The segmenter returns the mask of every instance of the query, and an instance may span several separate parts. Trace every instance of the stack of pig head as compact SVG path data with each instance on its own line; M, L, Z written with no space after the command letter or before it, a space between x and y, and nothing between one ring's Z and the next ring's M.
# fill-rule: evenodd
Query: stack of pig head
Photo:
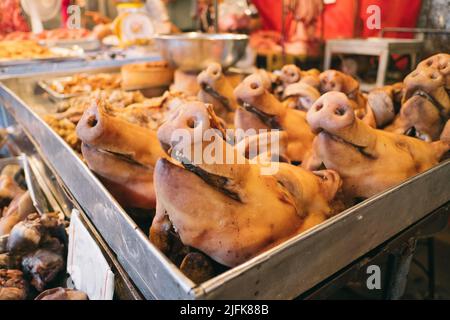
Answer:
M281 130L287 132L288 140L287 156L291 161L301 162L304 158L311 148L314 135L306 121L306 112L290 108L281 102L272 94L267 89L264 85L264 81L259 74L253 74L245 79L240 85L236 87L234 93L241 106L236 112L235 121L235 128L245 130L253 129L256 130Z
M276 169L269 174L263 174L262 168L267 165L255 160L259 157L246 157L249 145L259 139L254 136L248 138L235 145L228 143L212 109L201 102L191 102L178 109L158 130L158 137L163 148L171 158L160 159L156 165L154 178L157 201L157 211L150 230L151 241L163 252L170 255L174 241L170 241L170 235L176 234L182 244L196 251L196 261L206 269L211 270L204 261L200 263L198 255L206 255L223 266L234 267L271 248L283 241L321 222L334 213L331 203L342 182L336 172L329 170L319 171L314 173L286 163L276 163ZM212 155L213 161L194 161L192 154L196 149ZM263 135L279 135L283 141L284 132L268 132ZM205 140L201 136L213 128L212 136ZM181 262L183 273L183 266L193 265L186 261L188 254ZM183 140L177 132L185 132ZM203 276L195 279L203 280L208 277ZM229 161L224 161L224 153ZM211 151L213 145L216 151Z
M124 207L150 209L155 208L156 202L153 185L153 170L158 158L165 155L157 140L156 132L143 125L140 121L129 121L130 113L126 113L122 110L116 110L104 100L96 100L84 113L77 126L77 134L82 142L82 154L90 169L97 174L107 188Z
M222 69L221 65L217 63L211 63L206 69L199 74L197 79L201 89L198 94L198 100L214 105L214 110L217 115L228 123L233 123L234 113L238 106L233 93L233 88L231 84L225 76Z
M303 163L304 167L313 170L323 167L334 170L339 173L343 181L343 190L346 197L350 200L354 199L367 198L399 183L410 177L430 168L438 163L450 147L450 124L447 124L440 141L430 143L414 138L403 135L376 129L369 126L355 116L351 103L345 94L337 92L331 92L325 94L312 106L307 115L307 119L312 129L317 135L315 140L311 157Z
M405 78L403 84L404 88L402 104L400 111L391 125L387 126L386 130L415 137L427 141L433 141L438 140L446 123L450 117L450 99L448 93L450 89L450 54L438 54L421 62L415 70ZM380 108L388 109L390 107L382 104Z
M351 76L336 70L328 70L320 73L320 91L322 95L328 92L342 92L347 96L357 117L372 127L376 127L376 121L372 109L368 107L366 97L360 90L359 82Z

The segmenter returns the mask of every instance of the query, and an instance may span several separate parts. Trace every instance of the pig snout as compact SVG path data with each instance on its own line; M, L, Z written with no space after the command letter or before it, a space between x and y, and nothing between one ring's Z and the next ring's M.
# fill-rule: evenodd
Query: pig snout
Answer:
M242 83L238 85L234 91L234 94L238 101L250 103L254 100L253 99L263 95L265 91L264 81L259 74L253 74L245 79Z
M195 139L202 139L204 131L210 128L210 122L208 113L205 104L198 102L192 102L181 106L170 113L166 122L160 126L157 132L157 135L161 145L166 152L180 144L184 146L202 142ZM200 130L200 134L195 134L194 130Z
M284 84L291 84L300 81L300 69L294 65L287 65L282 68L282 70L281 79Z
M355 119L354 111L350 105L348 99L345 94L338 92L330 92L325 94L314 103L307 113L307 120L312 130L316 134L323 130L324 130L330 133L336 133L341 129L346 127L354 123Z
M339 92L343 90L343 80L339 74L335 71L333 70L329 70L320 74L320 92L322 93L326 93L332 91L339 91Z
M212 86L214 82L218 81L222 75L222 70L221 65L216 63L211 63L205 70L200 73L197 79L199 84L202 85L207 85Z
M424 67L417 69L405 78L404 83L407 91L406 98L411 97L415 90L421 89L429 93L434 90L444 85L444 78L440 72L436 69L431 67Z

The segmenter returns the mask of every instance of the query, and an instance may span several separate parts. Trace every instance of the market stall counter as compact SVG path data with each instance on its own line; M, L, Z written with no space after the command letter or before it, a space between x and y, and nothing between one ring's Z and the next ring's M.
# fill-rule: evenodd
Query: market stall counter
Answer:
M57 105L44 94L38 83L56 75L5 80L0 87L0 102L23 127L26 133L62 180L76 200L85 211L120 263L146 299L291 299L299 296L356 261L449 202L450 160L446 160L430 169L353 206L310 229L289 239L237 266L223 271L207 281L195 283L190 279L164 254L148 239L148 230L141 228L110 193L79 156L43 119L46 114L55 112ZM104 72L117 73L118 69L99 69L95 73ZM58 76L66 75L60 72Z

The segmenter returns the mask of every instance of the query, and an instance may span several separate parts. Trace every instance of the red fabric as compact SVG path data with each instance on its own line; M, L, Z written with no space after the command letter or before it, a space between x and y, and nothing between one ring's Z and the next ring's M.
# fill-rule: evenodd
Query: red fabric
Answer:
M29 27L25 19L22 14L20 5L19 0L0 0L0 36L2 36L15 31L25 32L29 31Z
M323 14L324 22L324 39L362 37L371 37L379 35L380 30L369 30L365 23L368 16L367 9L369 5L378 5L381 9L381 28L388 27L416 27L422 0L336 0L334 4L325 5ZM282 0L252 0L259 12L262 19L263 29L281 32L282 27L282 15L281 6ZM385 36L392 37L406 37L409 35L400 33L396 34L389 33ZM361 26L359 30L355 30L355 22L360 19ZM289 29L289 24L293 17L287 17L286 22L287 31ZM357 8L358 1L360 5L359 12ZM317 31L320 32L320 23Z
M368 6L373 5L378 5L381 9L381 28L392 27L403 27L412 28L416 27L421 7L421 0L361 0L360 14L359 17L365 22L368 16L367 11ZM373 37L379 35L379 30L369 30L365 25L361 35L363 37ZM404 38L408 37L412 38L414 34L398 33L386 33L384 37L395 37Z
M336 2L332 4L324 5L324 11L322 15L324 24L324 39L349 38L354 37L355 21L355 15L357 8L357 1L351 0L336 0ZM318 33L319 31L320 33L322 21L320 19L319 21Z
M256 6L261 17L263 28L265 30L271 30L281 32L282 30L282 0L252 0L252 3ZM292 20L292 16L288 16L286 20L286 25L289 25Z
M61 7L61 27L66 27L68 18L68 14L67 10L69 6L70 6L72 1L70 0L62 0Z

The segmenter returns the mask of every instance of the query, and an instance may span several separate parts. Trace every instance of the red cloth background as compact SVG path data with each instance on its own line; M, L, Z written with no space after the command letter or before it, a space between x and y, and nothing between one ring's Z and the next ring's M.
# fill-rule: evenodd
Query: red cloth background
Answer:
M368 15L366 12L369 5L378 5L381 9L381 27L416 27L422 0L337 0L334 4L325 5L323 16L324 18L324 39L341 38L348 38L360 36L365 37L379 36L379 30L369 30L365 24ZM280 32L282 23L281 20L282 15L281 6L282 0L251 0L258 9L263 21L263 28L267 30L275 30ZM405 34L391 34L385 35L392 37L405 37ZM356 22L360 19L360 28L355 29ZM285 23L289 24L291 19L289 16ZM320 24L319 22L318 33L320 30Z

